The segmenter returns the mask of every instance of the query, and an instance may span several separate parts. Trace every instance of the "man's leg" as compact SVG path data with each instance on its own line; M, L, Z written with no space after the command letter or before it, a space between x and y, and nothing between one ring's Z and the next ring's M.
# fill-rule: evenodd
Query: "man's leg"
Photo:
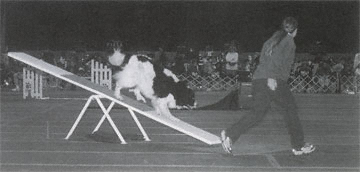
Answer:
M262 80L263 79L259 80L254 80L253 83L253 101L251 113L248 113L243 116L238 122L234 123L231 127L226 129L226 134L234 143L239 138L241 134L245 133L248 129L258 124L265 116L270 107L270 100L268 94L270 90L267 85L267 81L266 79Z
M285 81L278 81L278 87L274 94L274 102L286 110L283 114L283 115L286 125L289 135L290 133L291 144L293 148L300 148L305 145L304 144L304 135L303 130L297 111L297 107L294 96L293 96L288 85Z

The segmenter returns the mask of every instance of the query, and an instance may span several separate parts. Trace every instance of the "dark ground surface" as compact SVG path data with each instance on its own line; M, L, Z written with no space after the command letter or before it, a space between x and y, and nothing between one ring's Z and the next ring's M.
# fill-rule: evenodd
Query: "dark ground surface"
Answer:
M23 100L21 93L15 93L2 89L1 94L1 116L0 120L1 128L1 166L0 171L190 171L306 171L360 171L359 160L359 95L313 95L297 94L296 98L299 108L299 113L305 132L306 140L316 145L317 149L314 153L304 156L293 156L290 151L289 138L277 107L273 108L261 124L253 128L239 139L234 145L234 156L225 155L220 145L209 146L193 138L139 115L139 119L150 137L150 142L143 141L139 131L127 110L117 106L110 113L115 123L124 136L128 144L122 145L106 121L97 133L90 134L103 114L96 104L92 104L72 136L68 141L64 139L82 108L86 99L73 99ZM245 109L236 111L224 111L174 110L173 114L182 120L210 132L218 135L222 129L227 127L249 111ZM208 93L197 93L197 99L201 105L212 103L227 94L223 92L210 92ZM62 91L49 97L66 97L85 98L91 94L81 91ZM247 99L242 97L241 101L245 108Z

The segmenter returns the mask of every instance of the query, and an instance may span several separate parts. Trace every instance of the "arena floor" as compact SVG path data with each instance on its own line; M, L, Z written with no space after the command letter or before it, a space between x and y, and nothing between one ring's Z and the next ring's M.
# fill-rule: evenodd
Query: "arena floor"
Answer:
M270 111L265 120L240 138L234 145L234 156L225 155L220 145L210 146L197 140L144 117L137 115L150 137L150 142L143 141L140 133L127 110L117 106L110 114L127 141L126 145L120 143L115 134L106 122L96 134L90 134L103 114L96 104L92 104L72 136L68 141L64 139L85 103L85 99L71 99L23 100L21 93L16 93L3 89L1 93L1 165L0 171L189 171L297 171L359 171L359 95L296 95L299 108L299 114L302 121L307 141L316 145L317 149L313 154L302 156L293 156L290 151L289 138L277 107ZM243 115L250 112L248 110L230 111L220 111L176 110L172 113L182 120L215 134L219 134L222 129L229 126ZM197 93L197 99L203 104L212 103L217 98L225 95L221 92L214 93ZM64 91L58 93L57 98L85 98L91 94L78 91Z

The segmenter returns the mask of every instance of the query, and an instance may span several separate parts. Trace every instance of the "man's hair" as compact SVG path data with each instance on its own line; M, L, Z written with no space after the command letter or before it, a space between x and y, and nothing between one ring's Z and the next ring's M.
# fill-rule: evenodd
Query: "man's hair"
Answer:
M273 50L281 41L288 33L293 33L297 28L298 27L298 23L296 19L292 17L286 17L283 21L280 29L274 33L270 39L266 49L265 52L266 55L271 56Z

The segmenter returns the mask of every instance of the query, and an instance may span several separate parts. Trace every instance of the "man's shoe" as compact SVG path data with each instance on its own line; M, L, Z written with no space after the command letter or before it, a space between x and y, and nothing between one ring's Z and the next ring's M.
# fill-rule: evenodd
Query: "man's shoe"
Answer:
M315 149L315 146L309 143L305 143L304 146L298 149L292 149L293 154L296 155L300 155L312 153Z
M225 152L229 154L232 154L232 142L231 138L226 135L226 131L224 130L221 131L221 136L222 146Z

